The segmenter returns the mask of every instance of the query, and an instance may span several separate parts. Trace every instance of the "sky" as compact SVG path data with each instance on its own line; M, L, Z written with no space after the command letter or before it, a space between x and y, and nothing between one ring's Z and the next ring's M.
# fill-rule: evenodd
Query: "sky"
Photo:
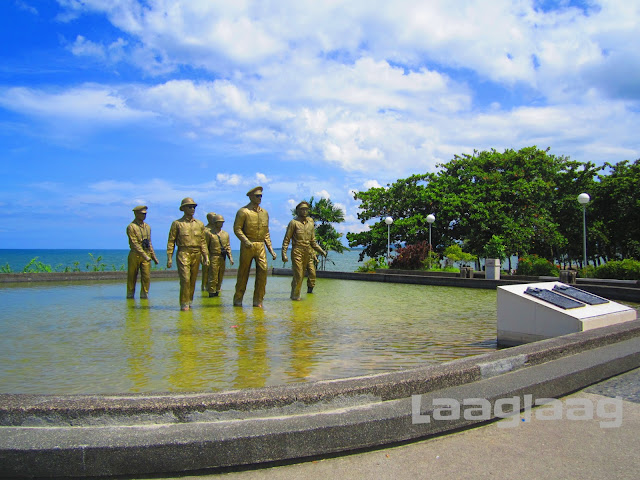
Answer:
M247 191L258 185L264 186L263 206L269 213L273 246L280 247L293 207L303 199L327 197L344 210L346 221L336 227L342 234L368 229L357 218L359 204L352 192L385 185L413 174L431 172L457 155L494 148L499 151L535 145L554 154L599 164L640 158L640 0L562 1L512 0L347 1L267 0L0 0L0 248L128 248L125 230L135 205L147 205L154 247L163 250L171 221L180 217L181 198L192 197L198 204L195 217L206 222L206 212L222 213L231 232L236 211L248 202ZM240 245L231 233L233 249Z

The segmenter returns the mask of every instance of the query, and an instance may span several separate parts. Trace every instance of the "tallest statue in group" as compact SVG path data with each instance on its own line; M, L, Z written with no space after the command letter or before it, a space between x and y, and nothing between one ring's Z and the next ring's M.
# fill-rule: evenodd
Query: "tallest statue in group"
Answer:
M266 210L260 207L262 199L263 188L259 186L247 192L250 202L239 210L236 215L233 228L235 235L240 239L240 254L233 306L241 306L246 289L252 261L255 258L256 275L253 298L253 307L262 307L266 287L268 266L265 245L275 261L277 257L273 249L269 232L269 216Z

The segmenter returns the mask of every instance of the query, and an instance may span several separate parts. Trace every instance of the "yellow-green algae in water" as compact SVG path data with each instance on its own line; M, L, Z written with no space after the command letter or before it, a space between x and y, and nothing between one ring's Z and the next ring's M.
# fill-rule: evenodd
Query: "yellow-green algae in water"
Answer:
M0 393L35 393L46 394L187 391L214 391L329 379L392 371L438 363L494 350L496 333L496 290L489 290L323 279L319 279L312 295L304 294L301 302L290 301L290 277L269 277L263 311L250 306L252 278L242 308L232 307L234 278L225 278L220 298L212 298L197 290L192 311L180 312L178 308L179 283L175 280L152 280L149 300L125 300L126 286L121 282L103 282L87 284L40 284L5 286L0 289Z

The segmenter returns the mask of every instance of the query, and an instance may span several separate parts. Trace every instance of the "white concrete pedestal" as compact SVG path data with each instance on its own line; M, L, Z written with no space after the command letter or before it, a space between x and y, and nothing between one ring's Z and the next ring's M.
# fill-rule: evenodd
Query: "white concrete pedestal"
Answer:
M612 301L599 305L587 305L576 308L565 309L524 293L529 288L536 288L552 290L555 285L566 285L560 282L545 282L541 283L499 286L497 296L497 336L498 344L508 346L526 343L615 324L637 319L637 313L635 309Z

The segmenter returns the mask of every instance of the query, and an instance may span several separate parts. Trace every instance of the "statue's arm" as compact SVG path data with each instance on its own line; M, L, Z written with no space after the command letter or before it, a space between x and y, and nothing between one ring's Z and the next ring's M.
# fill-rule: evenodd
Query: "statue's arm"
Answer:
M294 222L290 221L287 227L287 229L283 240L281 253L282 261L286 263L288 260L287 252L291 239L293 235L294 227Z
M171 225L168 238L167 247L167 268L171 268L172 264L172 260L173 254L175 247L176 236L177 236L178 225L175 220Z
M149 251L151 259L157 264L159 263L159 262L155 253L151 240L151 227L147 224L149 243Z
M274 250L272 246L272 243L270 238L270 234L268 226L268 213L267 216L267 228L265 237L264 242L268 250L271 254L274 261L277 257Z
M251 242L244 233L243 229L244 227L245 219L246 215L241 208L237 213L235 218L234 225L233 229L235 234L239 239L244 246L251 247Z
M234 263L232 255L232 251L230 245L230 239L228 234L226 234L222 237L224 242L224 243L223 247L226 252L231 264L233 265Z

